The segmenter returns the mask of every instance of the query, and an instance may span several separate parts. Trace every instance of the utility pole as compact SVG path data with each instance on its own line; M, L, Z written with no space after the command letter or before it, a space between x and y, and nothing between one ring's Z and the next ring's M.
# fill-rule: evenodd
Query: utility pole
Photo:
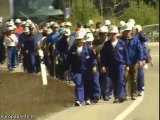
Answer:
M101 16L101 20L103 23L103 0L100 0L100 6Z

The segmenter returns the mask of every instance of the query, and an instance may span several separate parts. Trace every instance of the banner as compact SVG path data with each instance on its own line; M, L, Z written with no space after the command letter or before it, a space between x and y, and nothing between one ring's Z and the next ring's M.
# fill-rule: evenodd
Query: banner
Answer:
M71 18L70 17L70 8L65 8L64 15L65 13L65 19Z

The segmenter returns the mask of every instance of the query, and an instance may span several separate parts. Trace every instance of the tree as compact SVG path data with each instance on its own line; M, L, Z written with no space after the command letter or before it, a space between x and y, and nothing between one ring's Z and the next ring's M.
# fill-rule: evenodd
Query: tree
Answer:
M139 0L139 4L138 5L136 1L135 3L135 0L134 1L130 1L129 6L130 7L126 9L123 15L120 16L120 19L125 21L129 21L127 20L131 18L135 19L137 24L146 25L153 24L157 24L159 21L159 10L158 10L151 5L150 4L148 5L141 0Z
M88 22L89 19L93 19L94 21L98 21L100 20L100 16L98 11L94 4L93 4L92 0L72 0L71 7L71 15L70 19L71 21L76 23L77 22L79 21L85 24L87 22Z

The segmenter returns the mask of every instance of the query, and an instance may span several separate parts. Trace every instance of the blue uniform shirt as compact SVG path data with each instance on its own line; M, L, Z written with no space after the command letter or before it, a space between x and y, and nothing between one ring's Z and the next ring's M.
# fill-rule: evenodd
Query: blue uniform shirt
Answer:
M119 39L122 39L126 44L128 52L129 58L129 64L135 64L139 61L143 60L144 59L143 50L141 45L138 39L136 38L138 37L133 36L128 40L122 37Z
M101 52L100 50L100 54L101 58L100 57L101 66L109 67L110 66L121 65L119 64L124 65L128 65L129 63L128 52L125 44L122 40L118 39L118 43L116 44L115 49L112 45L112 43L111 39L107 41L103 44L105 45L103 46Z
M147 38L143 35L145 34L139 33L134 37L138 37L136 38L140 41L143 51L143 59L146 60L147 58L147 48L145 44L146 41L147 43Z
M68 53L69 44L68 43L65 36L63 36L58 42L57 40L56 47L56 48L59 52L61 55L61 53L66 54Z
M47 36L47 41L54 44L61 38L61 34L58 32L54 33L52 33Z
M82 54L80 55L77 54L77 45L75 44L70 48L67 58L67 67L68 71L71 64L71 72L76 73L76 72L80 72L80 73L84 70L89 70L96 65L97 65L97 61L96 61L94 52L90 49L92 48L90 48L84 44L82 50Z

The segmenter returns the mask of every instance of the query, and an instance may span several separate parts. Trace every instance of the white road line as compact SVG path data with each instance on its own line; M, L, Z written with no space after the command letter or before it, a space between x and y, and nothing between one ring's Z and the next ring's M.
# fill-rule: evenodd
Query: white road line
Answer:
M113 120L123 120L126 116L127 118L127 114L128 116L137 106L138 108L138 104L139 106L142 101L143 101L144 97L144 95L142 92L142 96L137 98L137 100L136 100L126 109Z
M152 56L155 57L159 57L159 55L151 55L152 58Z

